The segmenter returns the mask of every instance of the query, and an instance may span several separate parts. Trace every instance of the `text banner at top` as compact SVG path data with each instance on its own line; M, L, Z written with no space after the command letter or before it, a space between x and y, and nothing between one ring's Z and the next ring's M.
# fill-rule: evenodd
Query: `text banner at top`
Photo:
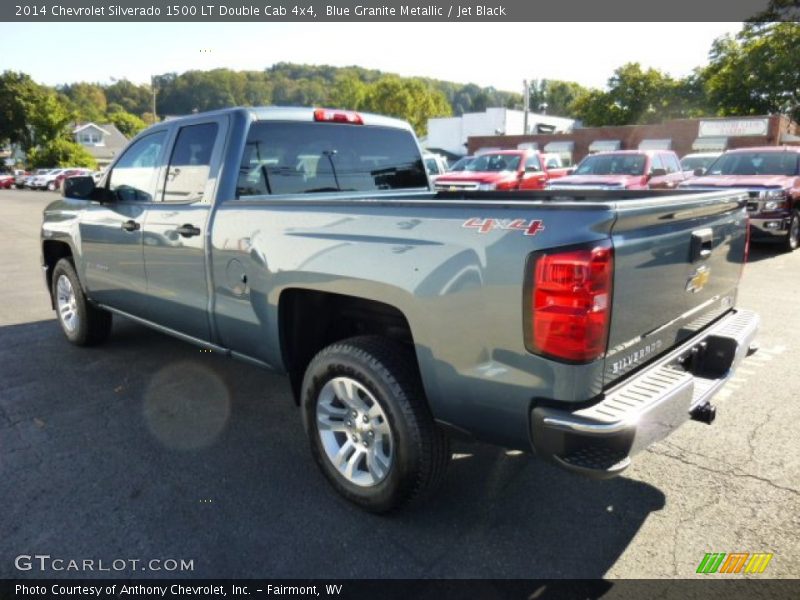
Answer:
M784 18L779 11L766 12L770 5L769 0L673 0L667 3L642 0L490 0L484 2L437 0L416 3L401 0L347 1L226 0L222 2L211 0L48 0L24 2L0 2L0 17L3 21L34 22L83 22L106 21L127 22L216 21L259 22L291 21L296 22L426 22L529 22L598 21L597 36L594 40L565 40L565 44L576 41L603 45L603 22L620 21L742 21L754 18L771 20Z

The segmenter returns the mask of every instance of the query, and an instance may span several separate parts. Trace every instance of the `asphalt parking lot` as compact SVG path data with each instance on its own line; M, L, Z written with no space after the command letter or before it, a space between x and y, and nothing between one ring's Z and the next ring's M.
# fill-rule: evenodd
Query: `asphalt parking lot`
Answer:
M110 343L94 349L73 348L64 338L51 312L39 265L38 235L41 210L56 194L0 190L0 504L0 577L89 576L93 573L18 571L15 556L41 554L68 560L162 559L193 560L192 572L124 571L119 576L346 578L427 577L536 578L551 577L612 578L691 577L706 552L769 552L775 555L763 576L795 578L800 571L800 381L796 358L800 349L800 252L788 256L772 248L754 248L740 291L739 304L761 313L760 351L746 361L718 397L718 418L712 427L689 422L673 436L642 454L622 478L599 483L568 474L528 456L481 445L459 444L444 489L434 500L415 511L384 517L369 516L341 501L314 467L288 385L282 377L212 354L117 318Z

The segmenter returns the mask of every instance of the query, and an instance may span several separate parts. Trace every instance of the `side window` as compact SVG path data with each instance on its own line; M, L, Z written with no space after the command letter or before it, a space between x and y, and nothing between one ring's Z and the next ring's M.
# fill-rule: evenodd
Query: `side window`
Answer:
M525 170L527 171L531 170L536 171L541 171L541 166L538 155L534 154L528 157L525 162Z
M201 124L182 127L179 131L170 159L164 188L163 201L168 202L190 202L202 199L206 184L209 176L211 157L218 131L218 125L214 123Z
M667 154L663 156L663 161L669 174L681 172L681 168L677 157L673 154Z
M660 154L653 154L651 158L651 164L650 169L651 173L656 169L664 169L666 168L661 159Z
M108 183L108 189L118 201L131 201L148 202L153 200L152 194L154 183L154 178L159 162L166 135L166 131L159 131L142 138L126 149L120 160L116 163L109 176Z

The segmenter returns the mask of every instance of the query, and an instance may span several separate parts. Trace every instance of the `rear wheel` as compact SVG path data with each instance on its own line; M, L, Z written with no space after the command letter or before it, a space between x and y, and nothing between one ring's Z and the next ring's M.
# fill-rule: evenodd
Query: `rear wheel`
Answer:
M333 487L348 500L371 512L386 512L431 494L442 481L450 458L448 440L435 423L425 400L413 351L405 345L381 337L365 336L341 341L325 348L312 360L305 374L302 389L303 420L314 458Z
M112 322L112 316L109 312L91 305L87 300L71 260L64 258L59 261L54 268L52 280L52 294L59 322L68 340L74 344L84 346L99 344L106 340L110 334Z
M784 242L784 251L791 252L797 249L800 245L800 211L794 210L789 225L789 230L786 238Z

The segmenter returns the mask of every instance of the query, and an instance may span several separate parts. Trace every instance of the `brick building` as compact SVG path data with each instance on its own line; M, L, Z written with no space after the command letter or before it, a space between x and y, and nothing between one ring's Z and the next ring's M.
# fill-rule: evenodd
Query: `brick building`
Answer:
M781 115L770 116L671 120L660 124L577 128L568 133L558 134L473 136L468 139L468 153L473 154L483 148L515 149L522 144L532 145L542 151L559 153L570 164L575 164L590 153L604 150L625 149L672 149L681 157L692 152L715 151L745 147L788 144L800 144L800 125Z

